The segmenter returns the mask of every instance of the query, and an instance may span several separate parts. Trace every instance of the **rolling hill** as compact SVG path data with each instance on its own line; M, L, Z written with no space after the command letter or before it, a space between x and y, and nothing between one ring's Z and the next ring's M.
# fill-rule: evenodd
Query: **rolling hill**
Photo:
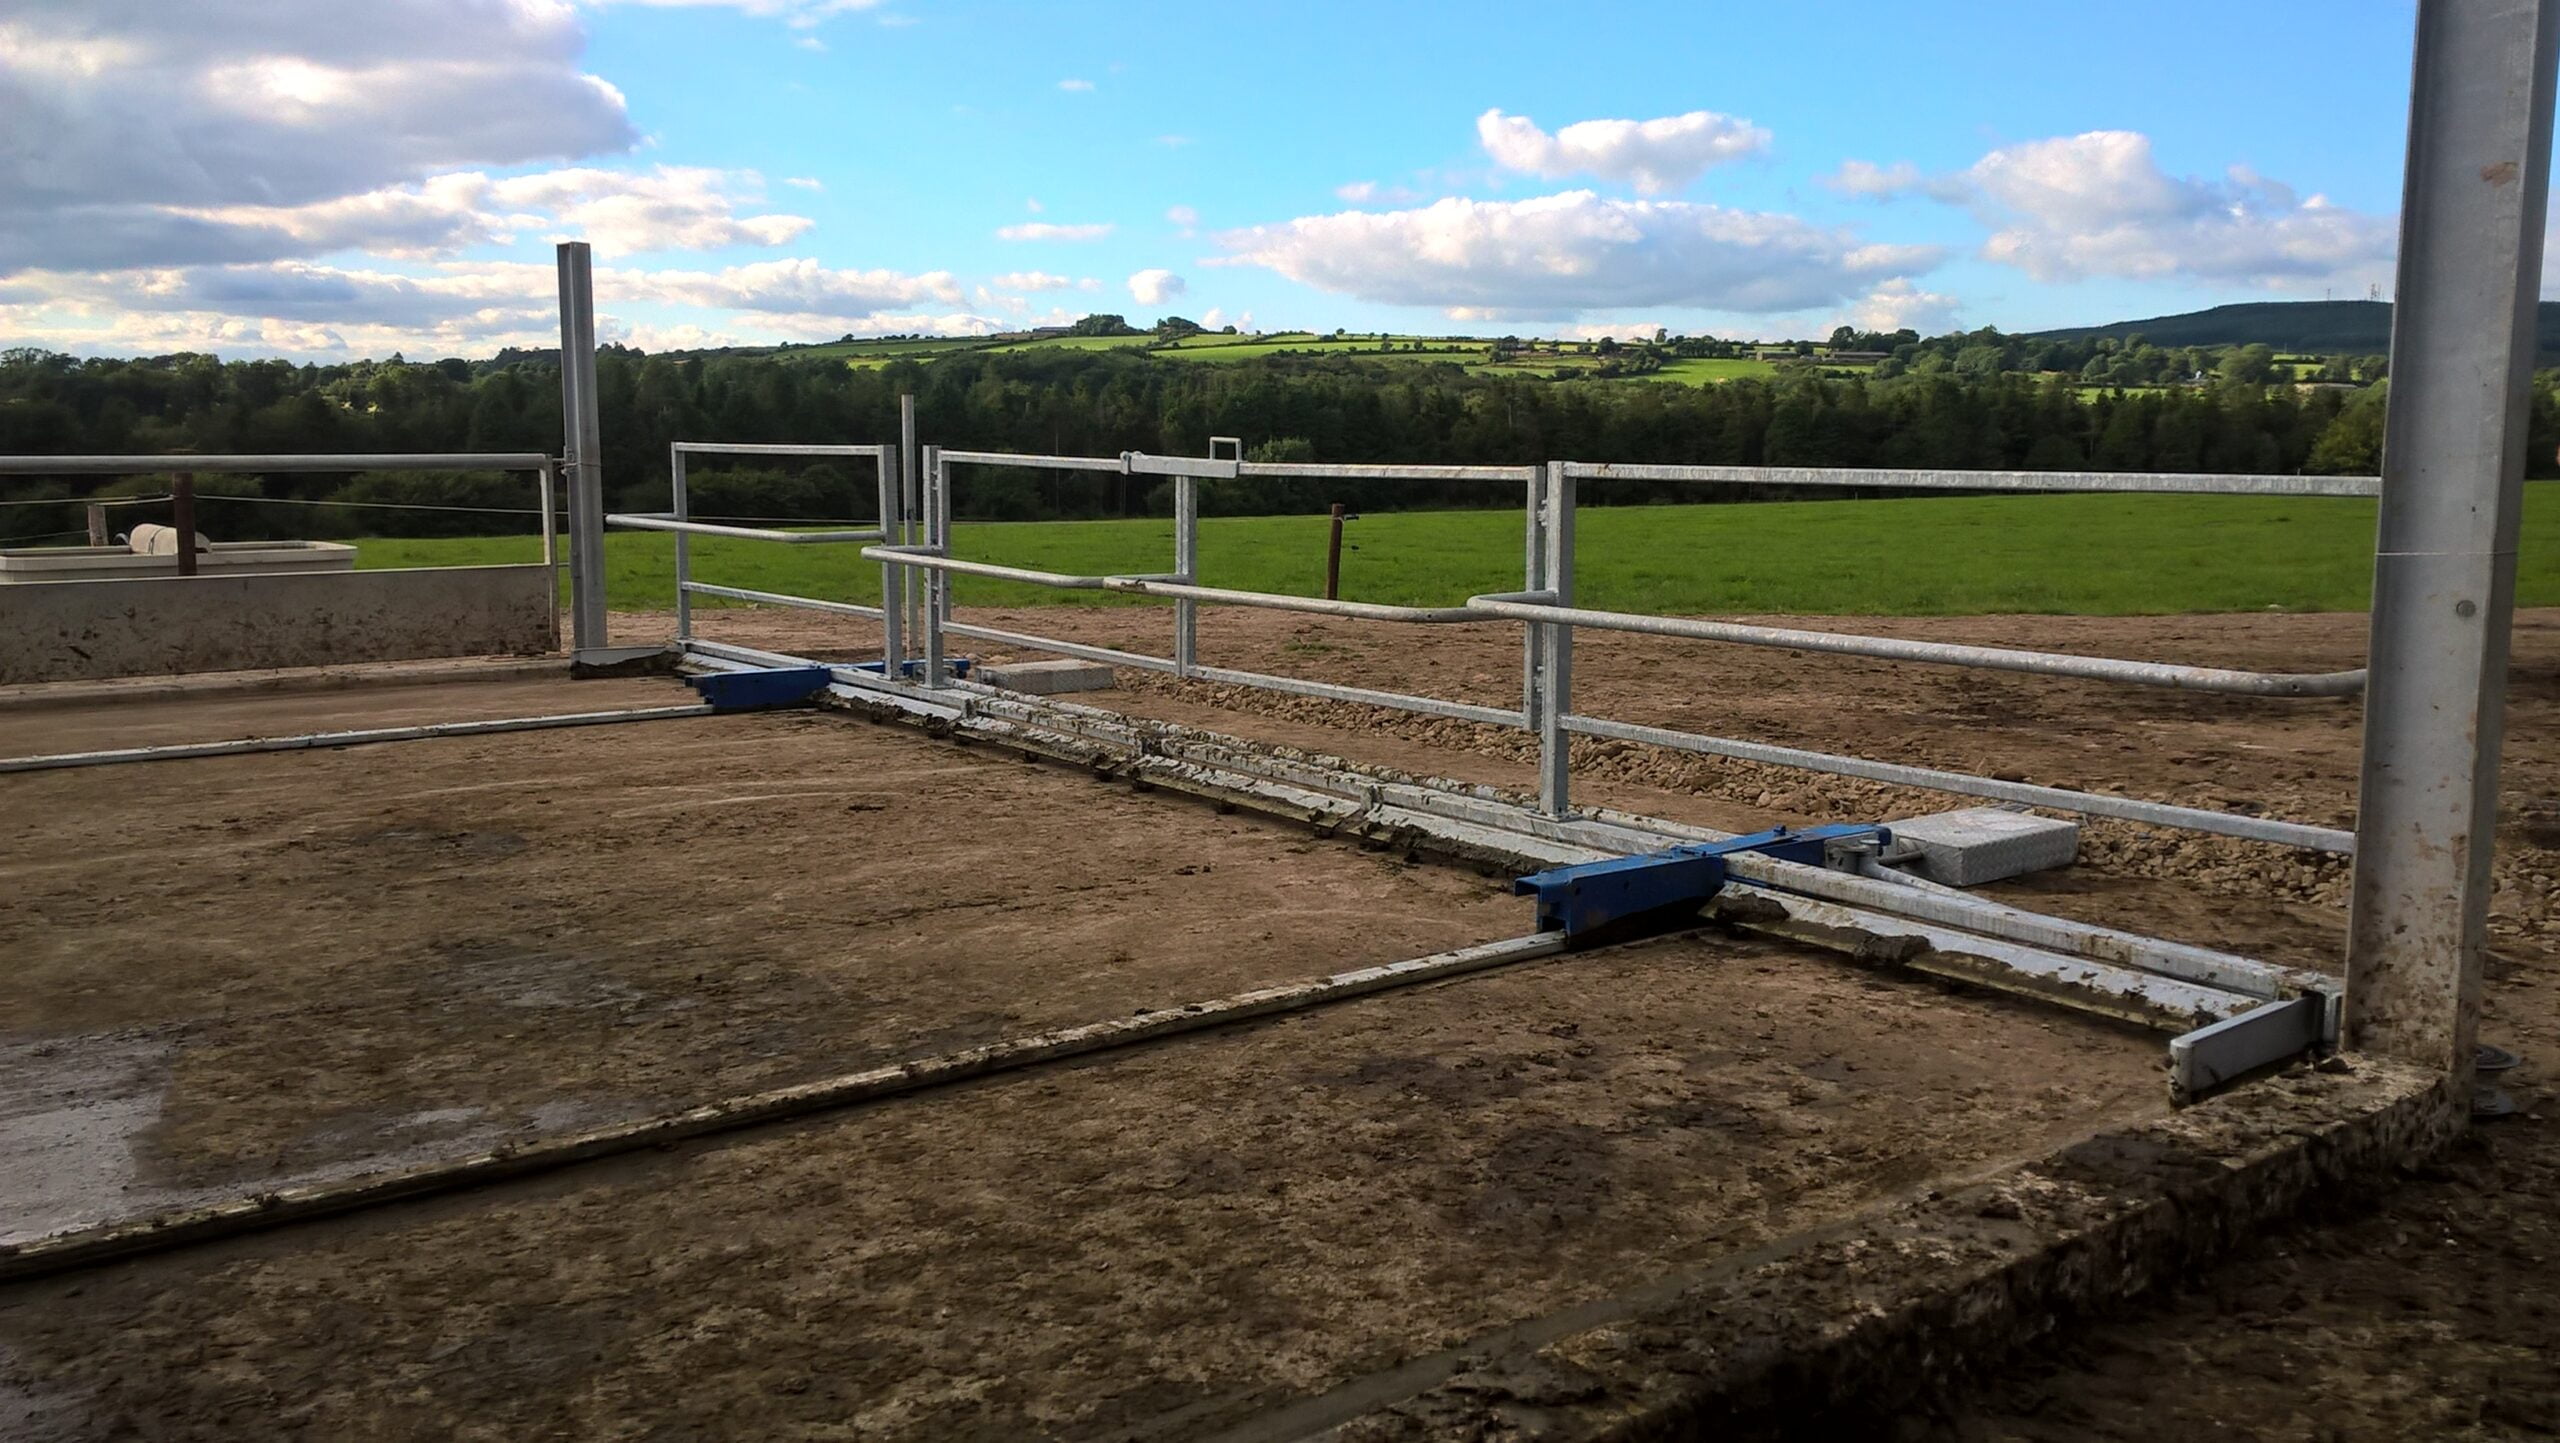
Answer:
M2154 345L2169 347L2264 344L2284 353L2379 355L2388 351L2391 309L2388 302L2353 300L2240 303L2191 312L2094 326L2031 332L2033 338L2063 340L2139 335ZM2539 356L2546 361L2560 357L2560 302L2542 301L2537 324Z

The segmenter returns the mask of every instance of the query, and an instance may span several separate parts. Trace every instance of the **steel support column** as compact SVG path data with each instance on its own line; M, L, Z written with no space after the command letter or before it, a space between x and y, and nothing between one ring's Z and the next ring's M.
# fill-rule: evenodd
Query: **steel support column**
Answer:
M1561 818L1570 812L1569 754L1571 737L1564 723L1572 708L1572 668L1574 629L1569 625L1540 623L1538 673L1539 787L1540 811ZM1543 588L1554 592L1559 606L1570 606L1573 595L1576 483L1561 463L1549 463L1545 487L1543 539Z
M564 435L563 450L570 526L573 648L584 650L607 646L600 427L595 374L595 320L590 246L582 241L557 246Z
M2530 381L2550 162L2557 0L2421 0L2418 12L2378 533L2356 857L2349 929L2346 1023L2349 1045L2469 1077L2479 1006Z

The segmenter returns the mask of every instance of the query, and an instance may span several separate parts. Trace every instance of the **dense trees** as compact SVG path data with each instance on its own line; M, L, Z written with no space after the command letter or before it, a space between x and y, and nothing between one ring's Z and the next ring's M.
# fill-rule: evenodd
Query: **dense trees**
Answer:
M651 510L665 502L667 444L675 439L844 443L895 437L899 393L916 394L923 435L950 446L1039 452L1203 454L1210 435L1236 435L1265 458L1518 464L1560 458L1768 465L2370 473L2378 462L2382 392L2251 382L2263 359L2146 352L2139 342L2031 342L2054 375L1989 364L2020 342L1979 333L1896 345L1898 376L1844 375L1789 362L1777 377L1697 385L1469 375L1459 364L1298 356L1238 365L1187 364L1135 353L1034 348L854 367L827 358L650 356L610 347L598 359L607 479L617 505ZM419 365L397 360L322 367L180 355L141 360L88 360L20 350L0 354L0 453L556 451L560 432L556 368L541 359ZM207 529L230 536L530 529L525 516L387 509L389 505L525 506L528 488L492 478L281 475L223 480L222 492L269 499L207 508ZM818 517L868 514L871 480L861 466L722 468L706 463L693 471L697 509L707 514ZM960 504L979 516L1127 515L1165 509L1169 495L1144 477L972 470ZM1220 511L1294 509L1336 499L1366 508L1510 503L1479 483L1325 483L1212 487L1203 504ZM62 504L0 507L0 537L25 538L77 528L89 479L10 478L0 499ZM2090 390L2073 379L2124 361L2208 376L2201 384ZM2548 475L2560 422L2547 384L2536 388L2533 457ZM1592 500L1624 503L1692 497L1676 486L1620 482L1594 488ZM160 489L148 479L122 484L123 495Z

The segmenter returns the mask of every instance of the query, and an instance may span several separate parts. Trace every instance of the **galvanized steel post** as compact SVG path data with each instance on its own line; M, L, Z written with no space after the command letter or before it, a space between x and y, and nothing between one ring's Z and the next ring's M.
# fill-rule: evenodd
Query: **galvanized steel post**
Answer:
M683 530L674 533L674 548L676 637L680 642L692 640L691 606L690 535ZM681 522L690 520L687 486L687 456L679 445L670 443L671 511L673 518Z
M903 676L904 646L902 597L907 568L885 560L881 566L881 616L884 678L894 680ZM903 535L902 496L896 449L884 444L878 448L878 506L883 544L896 544Z
M2422 0L2418 12L2375 573L2359 816L2349 932L2346 1025L2349 1045L2469 1077L2477 1025L2532 360L2545 221L2559 0Z
M945 680L945 640L943 627L947 610L949 573L939 570L927 571L923 584L922 622L924 643L924 683L929 687L941 687ZM939 462L939 447L928 445L922 448L922 495L924 544L938 555L946 555L948 548L945 516L947 479Z
M567 242L556 247L561 330L561 376L564 426L563 449L570 526L573 647L582 650L607 645L601 445L595 372L595 331L591 249L586 242Z
M1548 469L1542 465L1528 468L1525 489L1526 514L1523 583L1523 592L1535 592L1544 588L1545 484ZM1523 627L1522 712L1532 730L1537 727L1541 692L1539 674L1541 634L1536 624Z
M922 544L924 537L924 509L922 503L922 473L919 461L915 397L910 392L900 395L900 474L902 482L901 528L893 543L910 546ZM908 638L919 636L926 585L907 568L899 568L900 602Z
M1570 812L1569 755L1571 737L1564 724L1572 705L1571 679L1574 628L1566 624L1541 622L1539 677L1541 696L1536 721L1539 731L1539 809L1551 816L1564 816ZM1573 593L1575 482L1561 463L1549 463L1546 481L1542 588L1554 592L1558 605L1570 605Z

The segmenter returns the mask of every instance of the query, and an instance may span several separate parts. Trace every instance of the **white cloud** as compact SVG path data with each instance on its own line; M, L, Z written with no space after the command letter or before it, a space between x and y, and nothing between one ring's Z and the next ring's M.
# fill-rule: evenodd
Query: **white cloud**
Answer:
M73 212L109 228L130 224L134 206L294 206L366 192L463 166L507 166L627 150L639 140L617 90L577 67L583 40L574 11L554 0L383 0L356 7L333 0L192 0L185 4L17 5L0 24L0 107L15 143L0 146L0 209L18 223L31 214Z
M1943 257L1935 247L1865 244L1851 234L1786 215L1745 212L1696 203L1604 199L1587 190L1511 202L1450 198L1420 209L1374 213L1351 211L1228 232L1217 239L1229 254L1216 264L1263 266L1322 290L1390 304L1435 306L1478 319L1552 317L1619 307L1687 306L1758 314L1840 304L1886 280L1928 270Z
M1383 185L1375 181L1363 180L1349 183L1336 187L1335 193L1338 198L1354 204L1408 205L1421 199L1423 193L1400 185Z
M824 185L820 179L812 177L787 177L783 180L785 185L815 192L824 190Z
M753 172L734 173L698 168L661 166L646 175L591 169L562 170L496 181L490 192L501 206L549 211L556 237L586 239L610 256L670 250L711 250L740 245L780 245L796 238L815 224L807 217L779 214L740 217L735 209L761 187Z
M1127 286L1134 300L1143 305L1160 305L1187 292L1187 284L1183 277L1161 268L1151 268L1134 273L1128 279Z
M1080 78L1068 78L1057 81L1057 88L1062 91L1074 93L1092 92L1095 88L1094 83L1089 80Z
M1862 330L1888 332L1908 327L1925 336L1944 333L1955 328L1959 303L1956 296L1923 290L1907 279L1896 278L1883 283L1847 309L1844 319Z
M1193 138L1182 134L1164 134L1156 137L1156 143L1169 148L1180 148L1194 143Z
M633 300L695 307L823 316L850 322L895 307L912 307L928 300L958 305L965 297L952 275L942 270L914 276L886 270L861 271L831 268L806 258L758 262L711 271L609 269L598 273L599 302Z
M1953 175L1922 176L1906 164L1887 168L1853 162L1832 178L1833 186L1859 194L1888 195L1914 191L1970 207L1991 231L1981 251L1985 258L2016 267L2039 281L2065 281L2095 275L2147 280L2196 280L2278 288L2361 283L2388 275L2397 243L2393 217L2354 211L2234 165L2219 180L2172 176L2158 165L2149 136L2134 131L2096 131L2001 147Z
M722 8L735 10L750 17L780 19L796 28L809 28L834 15L872 10L883 0L584 0L588 4L600 7L611 5L642 8Z
M1486 153L1503 168L1551 179L1582 173L1631 184L1641 193L1651 195L1680 189L1712 167L1767 149L1772 134L1746 120L1704 110L1648 120L1601 119L1578 122L1550 135L1531 120L1492 109L1477 118L1478 137Z
M1000 291L1033 292L1074 288L1079 282L1069 277L1035 270L1000 274L989 278L987 286Z
M1824 185L1843 194L1876 199L1886 199L1924 189L1928 183L1916 167L1906 160L1882 167L1864 160L1850 159L1833 174L1821 179Z
M1099 240L1111 234L1115 228L1112 224L1062 224L1036 222L1011 225L999 228L995 233L999 239L1018 242L1037 241L1087 242Z
M1187 205L1175 205L1167 209L1164 214L1167 221L1176 227L1179 237L1193 236L1200 217L1195 208Z
M803 34L793 37L792 43L795 47L816 53L825 53L828 49L824 40L812 34Z
M1046 209L1041 201L1035 198L1026 198L1024 204L1027 211L1034 214L1041 213Z
M1377 193L1379 189L1377 182L1364 180L1346 183L1337 187L1335 193L1338 198L1356 204L1368 203Z

